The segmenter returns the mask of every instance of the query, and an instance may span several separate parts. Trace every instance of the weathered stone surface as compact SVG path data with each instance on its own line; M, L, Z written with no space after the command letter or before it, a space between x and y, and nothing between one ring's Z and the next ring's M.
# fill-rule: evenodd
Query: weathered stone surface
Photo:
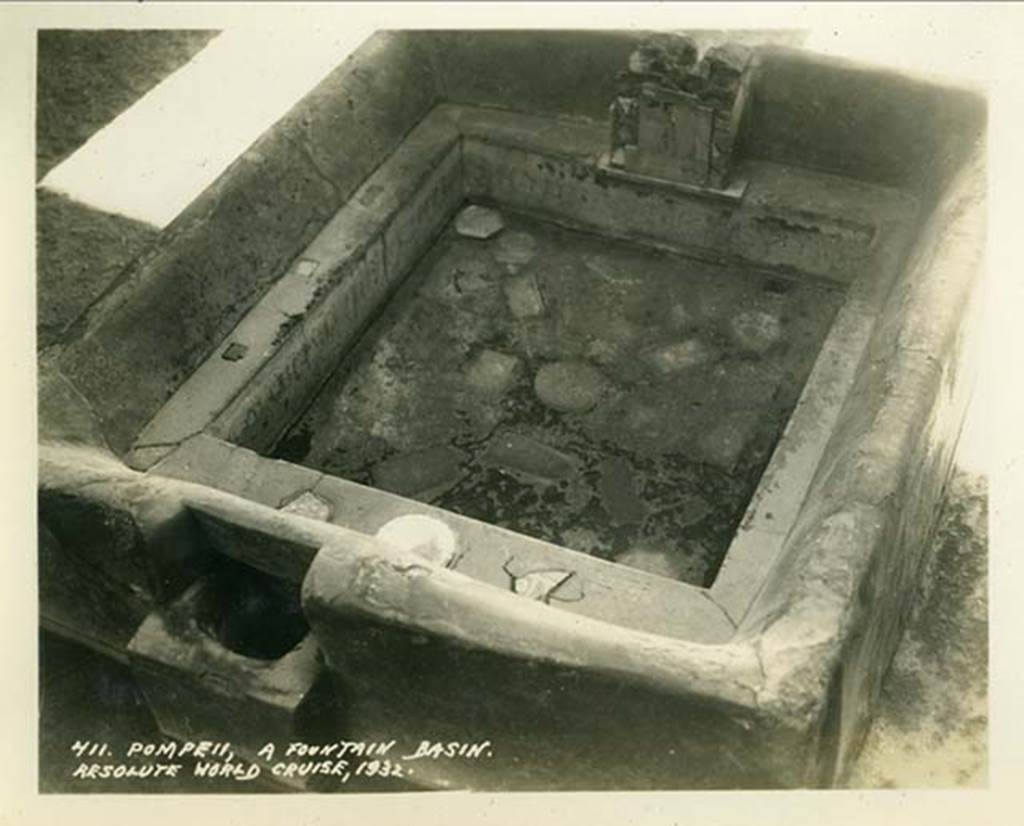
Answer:
M564 412L584 412L594 407L608 389L608 382L598 370L585 362L564 361L547 364L539 369L534 379L534 389L537 396L548 407Z
M671 35L659 34L650 37L639 45L629 56L628 66L630 73L648 75L663 75L669 78L678 80L678 85L682 86L685 78L697 60L698 50L696 42L692 37L681 35Z
M513 578L513 591L520 596L544 602L548 602L557 590L564 586L574 575L572 571L556 570L534 571Z
M497 243L497 248L494 254L496 260L509 266L516 268L531 261L536 253L536 240L529 234L522 231L515 231L502 234Z
M141 621L152 607L152 601L132 588L132 583L116 579L87 556L80 553L73 543L69 546L62 544L44 522L40 522L38 554L40 620L44 628L120 656Z
M312 519L323 521L329 521L331 514L331 507L329 503L318 496L312 491L306 490L280 507L281 511L292 513Z
M624 565L659 576L671 579L686 579L689 573L685 555L668 551L660 551L644 549L632 549L615 558L615 562Z
M671 304L669 311L669 319L672 326L679 330L684 330L694 323L693 313L687 305L679 302Z
M770 402L785 379L785 375L778 365L762 360L750 360L744 359L716 365L712 374L717 385L717 394L724 404L731 407L746 408L763 405Z
M614 521L625 524L641 522L646 514L646 508L636 489L636 479L631 466L626 460L620 457L605 459L598 467L601 476L598 489L604 506Z
M664 375L670 375L707 362L714 358L716 354L715 349L697 338L692 338L677 343L665 345L647 353L646 358L655 371Z
M396 455L376 465L373 469L373 478L376 485L386 490L403 495L433 498L453 486L463 474L462 464L466 458L465 454L451 446L435 446L421 450Z
M951 480L922 581L908 625L883 684L870 730L845 787L850 788L984 788L988 772L988 704L987 493L985 479L958 469Z
M221 354L221 358L228 361L238 361L245 357L249 349L248 345L236 342L231 342Z
M489 443L484 455L484 461L491 463L510 471L522 474L531 479L550 482L571 477L577 471L576 464L573 458L531 437L518 433L506 432L495 435Z
M184 741L228 741L241 756L254 760L260 748L270 741L278 744L324 736L334 725L338 715L334 698L317 686L323 674L316 641L308 634L295 595L279 598L273 585L256 579L241 566L220 578L203 578L169 606L149 614L128 646L133 671L163 734Z
M630 56L628 71L619 74L615 100L610 107L612 140L609 158L612 165L643 175L682 182L701 187L727 185L734 138L733 124L739 120L746 99L740 88L752 53L748 48L733 44L711 47L696 66L696 42L676 35L655 35L642 42Z
M757 427L758 414L750 411L739 411L729 414L708 432L697 437L695 452L700 458L728 472L732 471Z
M521 362L517 357L491 350L482 350L470 364L466 373L467 382L475 389L486 395L494 397L503 395L515 381Z
M38 508L40 517L55 537L54 550L78 560L98 575L91 585L100 587L105 596L122 604L118 607L122 614L136 616L136 623L155 601L154 579L142 532L125 497L119 501L112 490L104 490L100 496L86 496L70 491L44 489L39 491ZM70 575L77 566L70 560L62 577ZM83 594L83 604L91 599Z
M456 230L460 235L471 238L484 239L492 237L504 228L504 221L498 211L477 205L470 205L462 210L456 217L454 224Z
M702 94L705 98L714 100L726 106L731 105L736 96L742 74L751 60L752 52L750 48L737 43L730 43L709 47L700 61L706 67L705 71L707 78Z
M38 425L40 442L61 442L92 445L106 449L107 445L98 419L86 400L63 374L56 365L48 360L42 360L39 365L38 396Z
M739 347L749 352L758 354L766 352L778 342L782 335L782 326L778 316L771 313L760 311L747 311L739 314L733 318L730 326L733 339Z
M545 302L535 279L530 273L522 275L510 277L505 280L503 285L509 310L514 317L522 319L540 316L545 313Z
M446 570L415 568L415 557L355 556L328 547L317 558L303 587L303 608L323 648L328 668L352 676L345 684L354 726L351 737L364 738L388 728L402 739L424 726L444 740L456 739L491 720L494 743L504 743L489 760L437 762L430 780L454 787L485 789L705 786L752 783L761 771L757 730L744 703L758 672L755 658L716 646L695 646L632 632L611 624L579 623L570 607L588 602L559 602L563 588L571 588L576 576L550 594L550 608ZM573 571L561 564L508 565L512 576ZM650 596L667 580L603 563L600 567L651 585ZM725 687L732 702L712 702L702 696L702 681ZM469 686L487 686L472 702L465 702ZM588 577L581 578L584 595L598 586ZM720 749L744 756L739 768ZM615 713L594 714L594 709L616 708ZM409 610L409 595L415 594L416 610ZM669 584L673 590L686 590L679 582ZM431 771L425 760L416 771Z

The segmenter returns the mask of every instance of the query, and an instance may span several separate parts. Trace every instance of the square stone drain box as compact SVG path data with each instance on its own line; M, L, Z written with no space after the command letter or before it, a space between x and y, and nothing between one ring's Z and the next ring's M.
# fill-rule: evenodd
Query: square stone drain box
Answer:
M269 743L282 750L293 741L317 742L322 732L336 727L338 714L319 661L319 650L299 610L297 590L293 596L278 582L235 566L200 578L170 605L152 612L142 623L127 648L139 686L163 733L183 742L199 743L214 733L229 735L233 754L241 761L258 761L259 751ZM298 778L284 778L284 782L303 788Z
M614 33L389 33L375 36L249 151L162 239L168 254L143 258L131 291L59 358L60 372L94 407L106 442L133 468L59 447L46 452L41 486L61 490L85 476L100 483L81 490L133 515L152 500L192 527L194 543L301 588L310 636L265 673L268 678L318 646L346 707L335 738L491 744L492 758L418 761L416 783L477 788L672 788L802 786L835 783L855 754L907 608L972 381L964 366L983 229L982 102L971 94L774 48L691 53L685 42ZM196 677L190 660L210 642L167 632L169 616L197 623L211 586L202 579L144 621L131 645L161 722L172 737L207 729L243 740L226 711L191 729L160 699ZM686 136L686 163L674 167L672 143L656 138L670 126ZM552 51L564 62L564 77L540 76L535 56ZM166 351L168 315L182 321L180 347ZM237 233L232 205L256 203L245 229ZM223 679L246 681L218 654ZM687 130L680 120L694 110L705 126ZM623 68L637 77L616 89Z

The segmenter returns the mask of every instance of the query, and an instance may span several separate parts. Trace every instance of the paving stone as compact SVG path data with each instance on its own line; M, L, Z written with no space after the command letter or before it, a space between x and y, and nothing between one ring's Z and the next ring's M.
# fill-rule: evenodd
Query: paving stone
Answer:
M774 314L761 311L749 311L740 314L733 318L731 325L732 336L737 345L748 352L757 353L764 353L780 340L782 333L781 323L778 317Z
M462 236L479 239L486 239L492 237L504 228L504 220L497 211L477 205L470 205L462 210L455 219L455 229Z
M537 358L549 360L557 360L565 357L569 349L575 344L574 340L561 334L550 317L536 317L522 320L515 326L514 333L516 346L531 358Z
M540 316L545 313L545 307L544 300L536 281L531 274L511 277L505 280L504 287L508 307L513 316L517 318L528 318Z
M757 426L758 414L751 411L739 411L727 415L723 420L697 439L695 451L700 459L716 466L728 473L731 473Z
M549 482L571 477L576 473L577 465L573 458L553 448L526 435L512 432L505 432L496 435L489 443L483 457L484 461L525 476L530 479Z
M451 277L452 290L459 296L469 294L478 293L494 286L494 280L484 264L473 261L455 269Z
M668 312L670 324L677 330L684 330L693 324L694 319L691 310L683 303L678 302L671 305Z
M490 350L483 350L470 364L466 373L467 382L475 389L489 396L502 396L514 382L521 362L517 357Z
M520 231L503 233L498 240L494 256L497 261L516 267L529 262L536 254L536 241L530 234Z
M299 515L308 518L327 522L331 516L331 504L311 491L306 490L280 508L282 511Z
M409 514L392 519L377 531L376 536L389 545L400 551L412 551L441 566L448 566L457 558L458 546L456 535L447 524L439 519L420 514Z
M620 457L613 457L603 461L598 467L601 477L598 488L604 506L614 521L623 524L640 523L646 514L646 507L637 494L635 475L629 462Z
M539 399L547 406L563 412L584 412L594 407L605 393L609 384L598 370L585 362L577 361L561 361L545 365L538 370L534 382L534 389Z
M606 541L593 529L577 525L573 525L562 532L559 544L566 548L589 554L604 551L610 548L610 544Z
M657 372L663 375L669 375L708 362L718 354L714 348L695 338L691 338L683 341L663 346L647 353L646 360Z
M442 445L396 455L376 465L371 472L376 486L391 492L410 497L433 498L451 488L464 474L462 464L467 457L464 453L452 447Z
M717 385L718 396L723 403L729 406L739 408L748 408L765 405L771 401L784 378L783 372L777 365L764 360L751 361L744 359L730 363L717 365L712 372Z
M683 527L699 523L712 513L713 509L709 502L701 495L694 493L687 493L678 498L678 503L673 503L672 512L672 520L673 524Z

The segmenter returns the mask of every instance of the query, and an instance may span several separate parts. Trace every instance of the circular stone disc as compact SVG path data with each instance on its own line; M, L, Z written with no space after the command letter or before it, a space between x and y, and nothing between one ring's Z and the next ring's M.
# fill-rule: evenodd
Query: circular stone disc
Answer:
M545 365L538 370L534 382L534 390L539 399L547 406L563 412L583 412L592 408L599 400L607 388L607 382L599 371L585 362L561 361Z
M456 554L457 542L455 535L448 525L438 519L418 514L409 514L391 520L377 531L376 537L397 550L411 551L439 565L447 565Z

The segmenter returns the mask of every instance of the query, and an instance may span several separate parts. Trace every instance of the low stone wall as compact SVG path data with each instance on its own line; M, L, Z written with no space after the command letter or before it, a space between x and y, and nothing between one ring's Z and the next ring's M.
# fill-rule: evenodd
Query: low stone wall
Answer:
M295 256L438 100L438 91L417 46L400 32L374 36L247 151L163 232L157 243L138 260L120 288L91 308L84 335L61 356L60 367L92 405L112 446L123 452L142 427L257 300L285 271Z
M948 475L977 366L977 283L983 266L985 235L985 166L981 145L933 212L878 322L851 392L783 552L740 629L740 636L758 641L769 683L777 681L776 701L795 709L828 692L830 704L822 744L825 783L847 771L866 730L882 679L901 635ZM793 646L800 639L807 648L805 660L793 658Z

